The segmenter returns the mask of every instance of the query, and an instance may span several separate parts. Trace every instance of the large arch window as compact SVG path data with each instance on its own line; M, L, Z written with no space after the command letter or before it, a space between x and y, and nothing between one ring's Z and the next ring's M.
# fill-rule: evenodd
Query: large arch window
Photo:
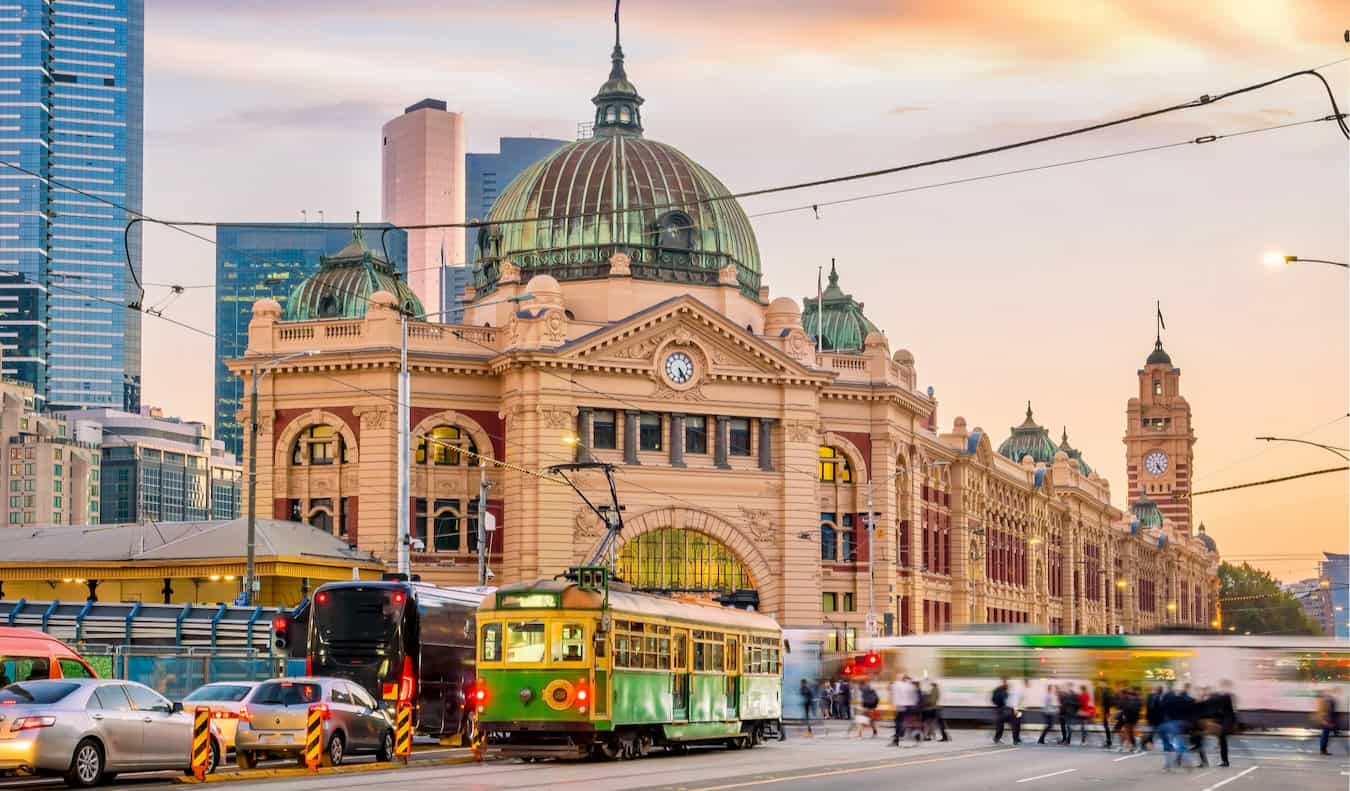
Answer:
M435 499L429 502L427 498L416 498L412 532L414 537L422 540L427 552L464 553L476 553L478 549L478 499Z
M680 211L672 211L663 215L657 220L655 229L657 246L670 250L691 250L694 246L695 231L693 222L689 215Z
M439 466L478 466L481 462L477 455L479 451L474 441L467 431L455 426L441 425L434 428L419 437L416 449L416 462L420 464L433 464Z
M743 564L728 547L706 534L683 528L663 528L644 533L625 543L619 551L617 563L619 577L636 589L645 590L708 593L726 593L753 588L753 581Z
M341 434L335 427L325 424L317 424L304 429L292 445L291 456L291 464L296 466L303 465L327 465L350 462L350 450Z
M853 471L847 459L840 450L831 446L823 445L819 447L818 477L821 482L853 483Z

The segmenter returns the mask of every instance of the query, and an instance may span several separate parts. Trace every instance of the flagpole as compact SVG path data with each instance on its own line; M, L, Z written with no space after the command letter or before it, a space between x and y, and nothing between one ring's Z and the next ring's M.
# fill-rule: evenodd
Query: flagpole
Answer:
M823 266L818 266L818 299L817 322L817 354L823 350L823 303L822 274Z

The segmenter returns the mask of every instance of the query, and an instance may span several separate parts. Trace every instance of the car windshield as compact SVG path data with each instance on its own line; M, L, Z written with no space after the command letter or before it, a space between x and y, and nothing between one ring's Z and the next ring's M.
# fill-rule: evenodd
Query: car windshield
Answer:
M0 690L0 705L29 704L51 704L61 700L78 688L78 684L56 681L35 681L11 684Z
M317 684L309 683L281 682L269 682L259 686L249 702L261 705L303 705L319 702L321 698L321 692Z
M332 642L388 642L393 636L402 615L405 593L389 588L334 588L325 591L314 600L313 611L321 639Z
M237 685L219 684L206 686L199 688L184 698L184 702L238 702L243 700L253 688L247 685Z

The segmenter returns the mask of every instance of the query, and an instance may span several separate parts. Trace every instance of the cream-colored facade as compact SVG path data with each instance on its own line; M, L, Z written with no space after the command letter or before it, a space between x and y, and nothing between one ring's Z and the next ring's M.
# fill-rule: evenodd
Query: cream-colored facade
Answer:
M4 524L10 527L29 525L76 525L95 524L99 522L100 450L97 432L82 439L76 436L79 429L59 414L42 415L35 411L34 391L29 384L5 378L0 384L0 437L5 449L3 477L6 508Z

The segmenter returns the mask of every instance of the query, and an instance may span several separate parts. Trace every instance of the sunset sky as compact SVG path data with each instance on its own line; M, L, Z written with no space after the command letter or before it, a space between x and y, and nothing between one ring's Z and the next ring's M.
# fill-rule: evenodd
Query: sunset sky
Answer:
M1346 446L1349 282L1344 270L1310 264L1269 270L1260 259L1272 247L1309 257L1350 260L1350 148L1331 123L1320 123L980 182L827 206L844 198L1323 117L1332 112L1322 85L1305 77L1206 107L1003 155L829 188L748 199L772 296L814 294L817 267L838 259L842 286L860 298L895 348L914 352L922 385L935 387L945 431L959 414L1001 442L1031 399L1038 420L1057 435L1067 425L1073 444L1111 481L1114 504L1125 507L1124 414L1153 339L1154 300L1163 301L1165 340L1195 414L1197 488L1204 489L1338 465L1331 454L1308 446L1257 443L1255 435L1292 436ZM645 98L646 134L689 153L736 191L894 165L1030 137L1220 92L1350 57L1344 2L1085 0L1054 2L691 0L682 4L628 0L622 19L629 75ZM323 208L329 221L379 217L380 125L423 96L441 98L465 114L470 151L493 150L500 135L572 138L608 68L612 6L605 0L400 0L231 0L227 8L200 0L147 0L145 211L178 220L296 221ZM1312 575L1320 551L1347 551L1348 487L1344 473L1196 499L1196 509L1226 558L1253 562L1290 581ZM208 338L146 318L144 399L184 418L211 420L213 346ZM170 229L147 227L144 269L148 283L201 285L213 282L214 248ZM192 289L165 314L210 331L212 290ZM1350 107L1350 62L1323 69L1344 111ZM800 211L758 215L815 203L821 212Z

